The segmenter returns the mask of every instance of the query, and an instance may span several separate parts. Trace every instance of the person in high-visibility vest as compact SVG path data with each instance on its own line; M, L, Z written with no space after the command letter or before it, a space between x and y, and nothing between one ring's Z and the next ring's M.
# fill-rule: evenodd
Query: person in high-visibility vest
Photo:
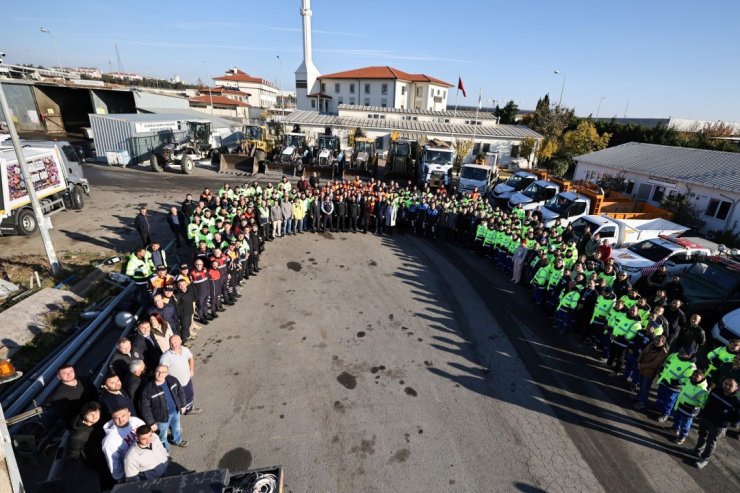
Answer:
M740 352L740 339L733 339L728 342L727 346L717 348L709 353L707 356L709 363L705 375L708 377L719 367L724 364L734 362Z
M556 309L555 325L559 327L561 334L565 332L569 327L579 303L581 295L580 291L577 286L575 281L571 280L568 284L567 288L561 292L560 299Z
M601 336L602 340L602 346L603 358L608 360L610 356L612 334L616 326L623 316L626 316L627 309L624 305L623 301L617 299L607 315L606 323L603 332Z
M634 305L632 308L628 308L626 314L621 315L612 329L612 333L610 351L610 355L607 361L607 366L613 366L615 375L621 375L626 351L637 334L642 328L641 320L637 309Z
M668 419L673 409L682 386L688 381L690 377L696 369L696 365L692 360L692 355L696 352L695 344L694 347L682 347L679 352L670 354L666 360L663 369L658 378L658 387L656 407L660 415L657 422L664 423Z
M539 267L536 271L531 281L531 283L535 288L533 296L535 302L538 306L543 304L546 288L546 284L550 275L550 266L548 261L546 258L542 258L540 262Z
M694 371L689 380L681 389L676 400L673 410L674 422L673 429L676 436L675 441L678 446L684 443L690 431L694 419L705 406L709 396L708 385L704 372L699 369Z

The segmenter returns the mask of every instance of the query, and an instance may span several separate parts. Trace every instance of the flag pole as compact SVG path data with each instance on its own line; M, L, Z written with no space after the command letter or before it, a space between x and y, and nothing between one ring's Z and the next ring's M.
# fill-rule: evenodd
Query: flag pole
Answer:
M457 92L456 93L455 106L453 116L453 120L451 124L451 144L454 148L454 128L457 111L458 105L458 101L460 89L458 84Z
M474 126L472 142L473 146L473 150L475 147L475 142L477 131L478 120L479 116L479 112L481 107L482 101L482 88L480 88L479 91L479 98L478 105L476 111L475 122Z

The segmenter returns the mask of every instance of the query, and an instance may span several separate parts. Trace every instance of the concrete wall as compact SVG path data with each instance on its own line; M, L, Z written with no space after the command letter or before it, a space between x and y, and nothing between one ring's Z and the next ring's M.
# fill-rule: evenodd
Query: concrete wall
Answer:
M621 176L634 183L631 195L636 198L643 199L653 205L660 205L660 201L654 200L656 192L660 186L664 190L665 197L673 192L688 195L693 205L699 213L699 219L705 223L700 230L705 233L714 230L732 229L735 233L740 233L740 193L727 191L665 179L648 174L629 172L623 174L616 170L607 167L584 163L577 163L573 179L579 180L596 181L603 176ZM725 203L724 208L730 207L725 220L708 215L708 209L713 199Z

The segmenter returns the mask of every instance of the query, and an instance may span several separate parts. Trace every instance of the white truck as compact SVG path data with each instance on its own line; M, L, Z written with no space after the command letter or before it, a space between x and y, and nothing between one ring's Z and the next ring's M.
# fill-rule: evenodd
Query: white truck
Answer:
M476 188L482 195L487 195L493 188L498 178L499 170L497 163L498 154L489 152L486 156L486 160L484 164L466 164L462 166L459 178L458 188L460 192L473 192Z
M433 141L424 146L420 159L419 170L421 183L429 183L432 187L447 186L450 184L452 170L455 162L456 152L451 147L440 141Z
M536 180L529 185L523 190L512 195L508 203L509 209L513 209L520 205L526 210L533 210L543 205L558 193L560 189L559 185L550 181L544 180Z
M617 249L613 250L611 256L614 260L617 270L627 272L632 285L641 277L661 265L665 265L670 274L678 273L686 268L699 257L719 254L719 245L702 238L694 237L675 238L667 235L640 241L626 248Z
M72 146L66 142L37 142L23 141L26 165L45 215L50 215L68 208L81 209L84 205L85 199L89 194L89 185L83 174L80 160ZM14 150L7 140L0 148L0 234L17 234L30 235L37 229L38 225Z
M606 241L613 246L628 246L639 241L665 236L678 236L686 232L689 228L662 218L650 219L620 219L611 217L607 213L600 215L586 215L578 218L571 223L575 234L579 239L584 233L587 226L592 234L599 233L601 239Z
M525 171L518 171L509 177L505 182L499 183L494 187L491 196L496 203L501 206L505 205L516 192L523 190L533 182L537 180L537 176L535 174Z

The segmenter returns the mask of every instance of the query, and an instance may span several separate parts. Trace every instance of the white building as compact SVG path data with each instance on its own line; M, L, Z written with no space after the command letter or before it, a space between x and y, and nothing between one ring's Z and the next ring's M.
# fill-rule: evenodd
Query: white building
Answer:
M740 154L736 153L639 143L631 142L574 158L576 165L574 179L596 182L603 176L620 176L627 181L627 192L637 200L645 201L658 206L664 197L677 194L687 195L703 221L701 231L730 230L740 233Z
M440 111L447 109L448 89L453 85L424 74L411 74L389 66L372 66L318 76L318 91L308 95L310 107L301 109L317 110L321 112L337 114L340 105L345 104L389 108Z
M450 112L435 112L427 110L405 110L377 107L363 107L344 105L339 107L337 116L315 111L296 110L284 118L288 129L297 123L307 135L310 144L328 127L340 138L343 149L348 146L347 137L359 127L365 132L367 136L376 140L376 145L381 152L388 150L391 135L398 131L399 137L415 140L422 138L429 139L438 139L448 142L454 142L461 139L474 141L474 147L468 155L463 157L463 162L471 162L479 152L498 152L500 165L507 166L515 158L525 158L530 165L534 164L534 157L542 139L541 135L525 126L496 124L495 120L486 120L487 124L475 125L466 122L474 122L474 112L470 115L458 114L455 119ZM523 140L529 138L535 139L535 149L530 156L521 156L519 151Z
M390 66L373 66L322 75L312 61L311 16L310 0L302 0L301 14L302 18L304 60L295 72L297 109L337 115L342 104L388 108L441 111L446 109L449 89L452 84L424 74L411 74Z
M246 102L251 107L270 108L276 105L277 97L279 90L270 82L262 78L251 76L245 72L237 68L233 68L226 71L224 76L213 78L214 82L217 87L227 88L243 92L249 95Z
M80 67L75 70L81 75L86 76L95 79L102 79L102 74L101 70L93 67Z

